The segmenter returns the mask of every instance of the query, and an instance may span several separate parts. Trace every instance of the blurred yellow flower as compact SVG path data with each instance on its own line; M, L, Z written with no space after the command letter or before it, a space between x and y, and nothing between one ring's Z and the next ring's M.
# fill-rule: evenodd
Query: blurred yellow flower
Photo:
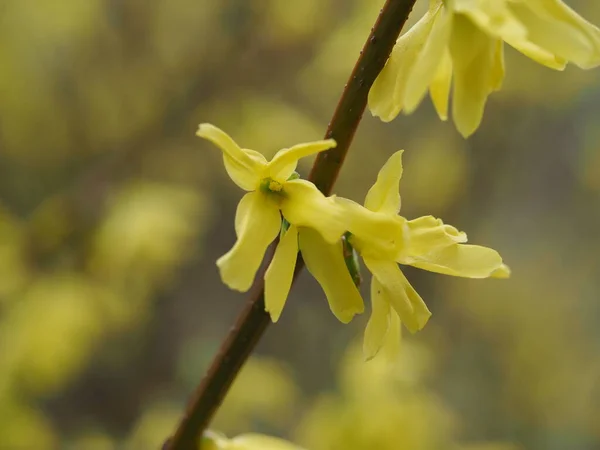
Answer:
M281 439L259 434L253 433L238 436L232 439L228 439L224 436L214 432L208 431L204 433L199 450L302 450L301 448L291 443Z
M569 61L584 69L600 65L600 30L577 14L560 0L477 0L431 0L428 12L406 33L400 37L385 67L379 75L369 94L369 107L372 113L387 122L393 120L402 109L407 113L414 111L428 90L440 119L447 120L449 89L453 78L453 119L459 132L466 138L477 129L482 119L485 103L489 94L500 89L504 76L504 41L539 64L561 71Z
M344 232L343 220L332 199L327 198L310 182L298 179L290 179L294 172L299 159L335 147L336 143L331 139L302 144L280 150L269 163L263 155L253 150L240 148L225 132L210 124L200 124L197 135L210 141L222 150L225 167L231 179L241 188L249 192L242 198L237 208L235 220L235 228L238 239L232 249L220 258L217 262L223 282L231 288L243 292L249 289L269 244L275 239L280 231L282 222L281 213L289 223L296 226L305 226L313 228L329 242L336 242Z
M384 246L379 242L356 235L350 235L349 240L373 275L371 285L372 312L365 331L364 344L365 357L369 359L375 356L384 344L393 353L400 340L400 327L401 321L413 333L423 328L431 314L423 300L410 284L396 263L409 265L430 271L449 275L473 278L497 277L502 279L510 274L497 251L484 247L464 244L467 240L466 234L431 216L425 216L409 221L398 215L401 204L398 185L402 175L402 151L398 151L390 157L379 173L376 182L369 191L365 200L365 208L349 200L340 198L334 200L348 210L348 217L364 209L391 217L403 231L401 239L390 241ZM348 283L347 279L336 278L335 283ZM328 265L329 261L322 261L322 265Z
M300 391L292 376L291 372L282 362L272 358L253 356L247 362L242 370L236 378L225 400L219 409L213 421L214 427L227 434L253 428L257 422L269 424L270 430L285 430L295 419L297 412L295 406L300 404Z
M431 352L427 348L407 342L401 353L392 359L379 358L365 365L359 347L352 345L348 350L339 367L339 376L335 391L323 393L316 397L300 420L295 432L295 441L312 450L448 450L518 450L519 447L499 442L463 443L461 437L461 417L435 392L428 388L430 377L436 364L437 352Z

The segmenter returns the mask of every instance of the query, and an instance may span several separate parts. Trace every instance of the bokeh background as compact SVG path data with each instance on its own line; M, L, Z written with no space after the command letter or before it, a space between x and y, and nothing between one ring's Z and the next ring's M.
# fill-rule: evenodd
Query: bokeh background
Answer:
M198 122L209 121L227 130L242 145L271 155L281 147L321 138L352 66L381 6L378 1L352 0L84 0L9 0L0 3L0 449L158 449L174 428L187 400L246 299L221 285L214 261L234 242L233 215L242 192L226 177L219 151L194 136ZM313 450L515 450L583 450L600 448L600 70L585 72L571 66L561 74L534 64L508 47L505 89L491 96L481 128L469 141L462 140L451 124L439 122L428 99L414 114L384 125L366 113L336 188L336 193L361 201L385 159L400 147L405 149L405 175L402 182L403 214L409 218L431 213L468 232L471 242L498 248L514 272L510 280L465 280L411 270L405 271L434 313L426 329L415 336L405 336L403 353L394 364L378 359L364 364L359 351L366 313L345 327L334 319L316 282L303 274L292 293L279 324L270 327L219 414L214 427L230 435L255 431L281 436ZM591 21L600 25L600 4L583 0L568 2ZM422 14L427 2L420 0L410 22ZM305 176L312 161L304 161L300 169Z

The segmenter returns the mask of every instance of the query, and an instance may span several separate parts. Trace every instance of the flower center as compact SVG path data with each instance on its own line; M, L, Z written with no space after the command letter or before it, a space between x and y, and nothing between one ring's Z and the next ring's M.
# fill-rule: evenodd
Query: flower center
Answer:
M283 184L271 178L263 178L260 183L260 190L266 193L271 193L282 194L283 188Z
M278 181L271 180L269 183L268 188L270 191L277 192L281 191L283 187L281 183L277 182Z

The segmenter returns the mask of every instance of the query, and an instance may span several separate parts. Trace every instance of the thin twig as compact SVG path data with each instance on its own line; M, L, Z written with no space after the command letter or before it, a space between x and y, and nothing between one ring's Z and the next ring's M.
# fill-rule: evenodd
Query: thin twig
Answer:
M387 0L366 42L343 92L324 137L337 140L337 148L322 153L317 157L309 177L324 194L330 194L362 116L367 103L368 93L377 76L384 66L416 0ZM175 433L162 447L167 450L197 450L198 438L207 426L220 405L242 366L249 356L270 322L270 316L265 312L264 295L264 269L272 259L272 247L250 293L248 302L225 340L207 372L191 398L184 416ZM304 266L302 259L298 257L294 279Z

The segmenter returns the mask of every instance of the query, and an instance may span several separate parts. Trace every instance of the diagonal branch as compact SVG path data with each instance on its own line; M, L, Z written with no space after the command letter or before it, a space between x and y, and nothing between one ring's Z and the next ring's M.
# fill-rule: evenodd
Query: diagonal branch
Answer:
M337 142L336 148L318 155L309 177L322 192L327 195L331 192L366 106L368 93L377 76L384 66L416 0L387 0L363 48L342 94L324 138L334 138ZM197 450L197 440L207 426L220 405L243 364L248 358L270 322L270 316L265 312L264 295L264 270L274 255L272 247L250 293L248 302L220 349L203 379L192 396L184 416L177 429L175 435L164 444L165 450ZM294 280L304 265L300 255L297 261Z

